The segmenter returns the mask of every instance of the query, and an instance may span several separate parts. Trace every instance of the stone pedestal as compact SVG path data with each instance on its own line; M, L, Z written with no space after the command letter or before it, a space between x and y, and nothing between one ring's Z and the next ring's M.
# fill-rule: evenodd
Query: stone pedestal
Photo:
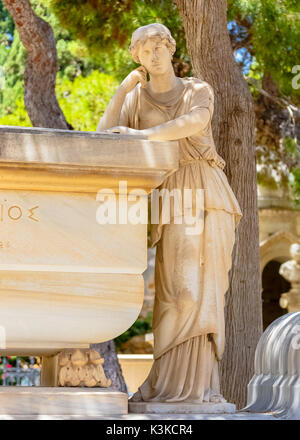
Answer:
M124 415L128 413L128 398L127 394L100 388L70 388L66 387L62 388L46 387L0 387L0 403L1 413L7 415L16 416L20 415L25 416L47 415L48 416L95 416Z
M57 354L66 349L88 349L90 344L102 342L115 338L129 328L137 318L143 303L144 285L142 274L147 266L147 219L148 195L152 189L160 185L166 176L176 170L178 163L177 142L150 142L139 137L132 136L34 128L0 127L0 134L0 303L0 355L34 355L43 356L45 369L42 373L42 384L55 386L57 375ZM115 222L110 216L106 218L103 206L108 199L114 203ZM130 210L135 208L137 202L141 221L135 223L130 220ZM32 391L39 400L41 390ZM57 396L64 389L53 391ZM77 394L72 391L68 398ZM98 392L97 403L102 394ZM7 392L14 396L14 390Z
M180 402L174 403L146 402L131 402L129 401L128 405L129 413L150 414L230 414L235 413L236 409L236 405L227 402L223 403L215 403L205 402L200 404Z

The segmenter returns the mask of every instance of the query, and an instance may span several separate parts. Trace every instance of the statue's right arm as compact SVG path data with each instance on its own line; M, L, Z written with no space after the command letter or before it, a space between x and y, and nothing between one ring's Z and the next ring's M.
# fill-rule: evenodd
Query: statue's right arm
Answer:
M121 84L114 95L109 104L104 114L100 120L96 130L98 132L106 130L119 124L120 115L123 104L127 94L126 90Z
M143 88L147 81L147 73L145 69L141 66L133 71L124 79L111 100L104 114L100 120L98 125L96 131L97 132L103 131L113 127L119 125L120 116L123 104L128 93L140 82Z

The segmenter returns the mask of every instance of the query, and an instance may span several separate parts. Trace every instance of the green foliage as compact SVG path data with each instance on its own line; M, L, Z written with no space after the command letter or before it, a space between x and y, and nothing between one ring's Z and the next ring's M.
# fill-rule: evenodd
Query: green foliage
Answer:
M95 66L87 59L76 55L74 48L74 42L69 32L61 26L59 21L55 14L50 9L48 5L48 0L31 0L31 4L36 14L42 18L50 24L52 28L56 42L57 55L60 75L65 76L71 80L80 74L85 75L91 73Z
M295 159L299 158L299 153L300 147L298 144L297 139L296 139L289 137L285 137L283 141L283 146L285 151L289 156L291 159Z
M1 6L0 11L0 63L1 67L0 76L0 118L3 118L7 115L15 114L17 112L17 103L23 98L24 92L23 86L26 57L26 51L21 42L18 33L11 24L12 20L6 9ZM79 75L88 75L93 71L94 65L88 60L77 56L74 52L74 43L71 39L70 34L66 30L61 27L57 18L47 7L45 0L31 0L31 4L36 13L45 20L49 22L53 29L57 44L57 52L60 75L64 76L72 80ZM13 40L11 46L7 46L3 35L13 32ZM3 78L5 78L5 87L3 87ZM1 21L2 13L4 19ZM18 107L22 111L22 106ZM21 115L21 121L24 116ZM9 119L15 119L15 115L14 117Z
M77 43L73 53L89 58L98 68L102 68L106 72L115 75L120 79L127 75L136 65L131 59L128 49L132 32L138 27L154 22L160 22L169 27L178 44L177 52L175 56L183 60L188 57L186 48L184 32L177 9L171 0L160 1L156 0L123 0L113 2L106 0L77 0L75 4L73 0L48 0L47 4L58 18L62 27L68 30Z
M146 318L142 319L141 318L136 321L135 322L128 330L118 337L114 339L117 351L119 350L122 344L126 342L133 337L139 335L143 335L152 331L152 323L153 313L149 312Z
M63 27L73 34L76 34L76 38L85 41L90 49L105 47L107 51L115 41L122 46L126 40L128 35L128 27L127 18L132 6L133 0L121 0L112 2L105 0L75 1L69 0L62 2L59 0L54 0L49 2L60 21Z
M119 84L113 77L95 70L90 75L86 77L79 75L72 81L65 76L57 77L56 94L61 108L69 122L75 130L84 131L95 131L100 118L103 114L111 98ZM9 125L30 127L32 125L25 108L22 92L21 97L16 99L13 111L8 113L0 118L0 125ZM7 89L13 94L16 89Z
M72 81L63 77L57 79L56 93L59 103L68 121L75 130L88 131L95 131L100 118L103 114L111 98L119 84L113 77L99 72L95 69L89 76L85 77L81 75L77 77Z
M24 100L22 96L21 98L17 98L16 102L15 103L15 108L13 112L1 117L0 115L0 125L9 125L16 126L31 127L32 125L24 104Z
M300 0L282 0L278 1L270 0L228 0L228 16L229 20L235 20L243 26L247 27L247 36L251 36L250 43L248 47L255 59L256 66L261 72L270 74L275 81L279 86L282 93L289 96L296 95L300 98L300 90L296 90L292 88L292 69L295 64L299 64L300 54Z
M268 168L262 168L257 174L257 181L258 185L261 185L270 189L274 190L278 189L278 184L275 179L274 176L272 176L271 172L272 170Z
M296 167L291 170L290 179L290 187L292 191L293 195L293 201L296 208L300 208L300 167Z
M16 101L23 96L23 81L25 65L26 52L20 41L18 32L16 30L11 16L0 2L0 75L0 118L16 110L17 106Z
M292 73L293 66L299 64L300 54L300 0L228 0L228 20L234 21L236 34L232 35L238 48L245 48L251 55L252 59L249 72L247 76L254 79L256 83L250 87L254 99L260 98L259 88L262 88L262 77L270 76L278 87L282 98L298 107L300 103L300 89L296 90L293 86L292 81L296 73ZM299 198L300 188L297 169L292 164L299 163L299 141L286 136L282 141L283 149L270 145L270 139L261 138L257 156L257 160L260 165L258 173L258 183L272 189L289 187L295 201Z
M14 23L12 18L4 6L3 5L1 1L0 3L0 44L5 46L9 46L11 41L12 36L14 33L14 27L15 29Z
M6 52L6 56L3 65L3 76L5 80L5 87L0 90L0 117L3 117L17 110L17 101L22 98L24 92L23 88L26 52L20 41L18 32L15 31L13 43L9 49L4 49ZM2 53L3 59L5 54ZM2 50L3 52L3 45Z

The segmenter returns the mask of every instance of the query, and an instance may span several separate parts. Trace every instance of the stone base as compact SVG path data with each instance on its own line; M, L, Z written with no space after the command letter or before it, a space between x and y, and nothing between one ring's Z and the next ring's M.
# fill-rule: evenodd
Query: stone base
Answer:
M235 413L236 409L236 405L229 403L214 403L204 402L200 404L179 402L173 403L151 402L130 402L129 400L128 407L129 413L150 414L218 414Z
M128 414L128 398L127 394L120 392L103 388L57 387L0 387L0 406L2 414L11 415L34 416L38 415L59 416L96 416L119 415L124 415Z

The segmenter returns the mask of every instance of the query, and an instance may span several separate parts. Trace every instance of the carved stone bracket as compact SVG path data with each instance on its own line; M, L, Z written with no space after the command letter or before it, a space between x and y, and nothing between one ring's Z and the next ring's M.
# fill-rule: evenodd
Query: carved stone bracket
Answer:
M71 386L75 387L79 386L92 387L109 387L111 384L111 380L106 378L102 365L104 361L96 350L80 350L78 349L74 351L70 350L61 352L58 359L59 370L58 373L58 386Z

